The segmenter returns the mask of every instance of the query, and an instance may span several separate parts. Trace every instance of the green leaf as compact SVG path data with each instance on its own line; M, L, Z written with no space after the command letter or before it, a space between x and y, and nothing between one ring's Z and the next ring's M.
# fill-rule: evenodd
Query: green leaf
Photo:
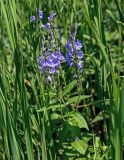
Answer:
M121 134L120 138L121 144L121 152L123 150L123 146L124 132L124 80L123 78L122 85L122 86L120 94L120 116L119 114L120 120L120 126Z
M67 102L67 104L70 104L80 102L80 101L91 97L91 95L80 95L82 96L77 96L70 98Z
M123 129L122 128L123 132L124 135L124 131L123 128L124 130L124 80L123 78L122 85L122 86L120 98L121 98L120 101L120 111L121 121L122 125L121 123L122 126L121 126ZM123 138L124 136L123 134Z
M84 155L86 153L87 149L88 146L84 140L77 140L79 141L75 141L71 143L72 147L74 147L76 151L80 152L79 153Z
M67 127L70 132L71 136L74 137L79 137L81 133L80 129L76 121L74 120L76 119L72 119L70 120L66 123L66 125Z
M18 160L16 159L20 160L21 158L20 159L20 154L18 145L17 140L15 136L15 134L11 124L11 122L8 123L10 123L9 126L10 124L9 129L9 135L10 141L12 152L13 160ZM9 121L11 121L10 118Z
M92 121L91 124L96 122L99 121L103 120L105 118L109 118L109 115L104 115L106 114L103 115L102 111L99 113L98 114Z
M52 113L51 118L52 120L56 120L62 117L60 115L56 113Z
M77 80L75 80L73 81L67 85L62 93L61 97L65 96L66 94L67 96L67 92L68 94L75 86L77 82Z
M54 105L50 105L47 109L48 110L52 109L53 110L55 111L56 109L60 109L65 107L65 105L63 104L58 104ZM45 109L47 108L45 107L41 108L43 109L36 110L36 112L44 112L44 108Z
M75 120L77 123L79 127L80 128L84 128L88 130L89 130L86 120L84 118L80 113L76 112L73 114L72 115L72 116Z

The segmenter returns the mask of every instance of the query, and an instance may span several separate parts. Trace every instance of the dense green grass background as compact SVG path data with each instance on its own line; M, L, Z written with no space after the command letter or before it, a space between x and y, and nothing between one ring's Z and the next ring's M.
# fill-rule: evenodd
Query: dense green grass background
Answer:
M0 96L0 160L89 160L123 160L123 155L124 119L124 32L124 0L40 0L0 0L0 32ZM38 20L35 26L30 23L30 16L36 14L39 8L44 11L44 17L43 22L47 23L47 17L52 10L57 13L56 23L59 31L58 42L62 49L63 54L66 55L65 46L71 32L75 29L77 38L83 43L84 59L84 71L80 79L82 87L78 86L79 80L73 78L69 69L63 70L64 80L61 76L58 82L58 79L54 86L48 84L44 84L44 79L40 74L37 65L37 57L40 46L40 34Z

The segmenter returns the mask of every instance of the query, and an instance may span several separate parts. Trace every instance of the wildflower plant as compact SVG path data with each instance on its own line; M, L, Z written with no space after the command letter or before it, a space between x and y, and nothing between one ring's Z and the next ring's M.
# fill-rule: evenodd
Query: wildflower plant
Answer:
M60 108L57 114L60 114L62 119L65 115L66 116L68 117L61 107L62 106L70 106L69 101L70 95L66 94L70 92L74 87L77 91L77 92L74 98L76 106L79 104L82 94L82 82L81 78L83 71L83 53L82 48L83 46L79 40L75 40L75 34L73 33L70 37L66 45L64 48L66 52L63 55L61 47L58 42L56 35L57 30L55 26L56 26L54 19L56 15L57 14L53 12L49 15L45 24L42 22L44 13L41 11L39 11L38 19L39 25L39 35L40 43L39 52L37 58L37 62L39 71L42 78L41 83L41 87L42 93L41 97L44 109L45 108L49 108L50 104L54 102L56 106L57 102L60 106ZM67 86L66 84L66 80L65 76L66 72L69 72L69 84ZM50 88L53 91L55 96L52 97L49 92ZM72 116L71 118L67 118L68 123L72 123L70 122L73 118ZM71 77L70 70L71 67L73 73L73 77ZM72 134L72 138L76 137ZM65 66L68 66L66 71ZM43 86L44 83L49 85L47 85ZM74 80L70 82L73 78ZM73 96L72 98L72 103L73 101ZM49 110L47 114L51 113L49 112ZM33 23L33 20L30 22ZM79 134L76 135L79 136Z

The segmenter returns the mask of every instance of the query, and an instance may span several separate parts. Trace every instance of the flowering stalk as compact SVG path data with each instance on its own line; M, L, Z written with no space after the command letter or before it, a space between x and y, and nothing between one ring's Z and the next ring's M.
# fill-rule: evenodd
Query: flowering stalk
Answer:
M61 65L61 63L64 59L64 57L61 52L60 49L60 47L55 44L54 29L52 28L52 24L56 13L52 12L48 17L48 22L44 26L41 22L41 32L44 29L46 29L46 33L48 33L48 38L47 40L46 34L42 36L44 38L40 40L43 42L41 42L42 44L40 48L40 52L38 58L38 65L40 70L42 74L43 75L48 77L45 79L51 82L52 82L52 78L50 77L54 77L51 75L55 75L59 73L59 69ZM43 19L43 11L40 10L39 13L39 18L40 20ZM33 16L31 18L31 22L34 22L36 18L37 17ZM49 34L51 37L51 39L49 39Z
M69 39L67 44L66 45L67 52L68 52L66 56L66 60L67 64L71 67L74 67L72 66L77 67L75 68L81 71L83 70L83 52L81 50L82 46L83 47L80 41L78 40L75 41L74 38L74 34L72 34Z
M79 40L75 40L74 33L70 36L70 37L66 45L67 53L66 57L66 61L67 63L70 67L75 69L75 73L74 77L77 78L78 83L77 84L78 93L79 93L78 99L76 105L77 106L79 102L80 97L82 93L82 78L81 78L83 70L83 51L81 50L83 46Z

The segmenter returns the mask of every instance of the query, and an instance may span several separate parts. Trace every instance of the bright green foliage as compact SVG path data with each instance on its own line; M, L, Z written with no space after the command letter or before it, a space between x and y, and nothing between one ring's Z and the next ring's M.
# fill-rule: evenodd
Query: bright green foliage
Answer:
M124 150L123 151L124 131L124 0L118 0L55 0L0 0L0 54L0 160L90 160L123 160ZM38 8L44 10L44 17L43 22L46 23L50 12L55 11L57 15L56 22L60 35L56 34L58 38L57 43L61 46L63 54L66 55L65 46L72 30L76 31L76 39L79 39L84 45L83 49L84 53L84 67L83 74L79 78L75 78L73 72L66 64L61 68L61 72L56 79L54 84L45 81L44 77L40 73L37 64L37 58L41 43L39 26L38 21L33 26L30 22L30 16L37 15Z

